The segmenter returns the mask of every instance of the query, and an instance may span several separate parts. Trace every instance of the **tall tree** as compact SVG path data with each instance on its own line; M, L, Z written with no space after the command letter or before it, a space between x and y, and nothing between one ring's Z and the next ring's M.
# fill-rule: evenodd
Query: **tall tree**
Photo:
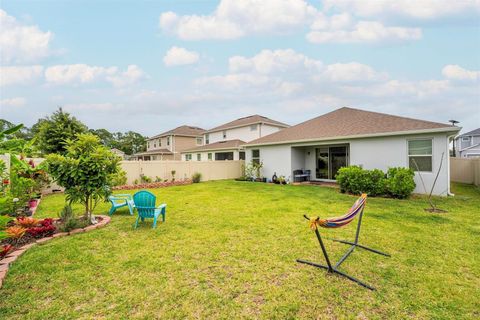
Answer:
M66 150L66 140L74 140L78 134L87 132L87 128L84 124L60 108L50 116L39 120L38 132L36 134L40 150L45 154L55 153L60 154L64 154Z
M116 141L120 144L117 148L129 155L146 150L146 141L145 137L138 133L133 131L129 131L123 134L118 132L115 135Z

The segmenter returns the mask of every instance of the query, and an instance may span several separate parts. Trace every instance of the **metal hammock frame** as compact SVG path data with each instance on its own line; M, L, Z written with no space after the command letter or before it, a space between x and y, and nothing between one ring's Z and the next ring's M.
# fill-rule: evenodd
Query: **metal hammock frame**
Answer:
M348 213L341 217L325 219L320 219L318 216L314 221L314 230L327 265L320 264L300 259L297 259L297 262L313 266L322 269L326 269L328 273L333 273L344 277L362 286L371 290L375 290L375 288L339 270L338 269L343 262L349 257L356 247L378 254L389 257L391 255L365 246L358 243L360 233L363 214L366 203L367 194L362 194L362 196L357 200ZM330 260L317 225L326 228L335 228L344 226L354 220L357 215L359 216L356 232L355 239L353 242L344 240L332 239L330 240L337 242L350 245L350 247L340 259L333 265ZM312 221L307 215L304 215L305 219ZM346 219L349 222L345 223Z

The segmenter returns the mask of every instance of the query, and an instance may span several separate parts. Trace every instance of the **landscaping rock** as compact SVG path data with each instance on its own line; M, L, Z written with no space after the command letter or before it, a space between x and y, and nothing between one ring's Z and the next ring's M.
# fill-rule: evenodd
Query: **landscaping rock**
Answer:
M18 249L20 250L16 250L7 255L7 259L9 257L14 257L12 256L18 257L23 254L26 250L27 249L22 249L24 250Z
M49 240L53 238L54 237L44 237L46 238L42 238L37 240L36 241L37 244L41 244L48 241Z
M12 257L7 257L3 259L0 261L0 265L7 265L7 266L11 263L15 261L17 258L17 256L10 256Z

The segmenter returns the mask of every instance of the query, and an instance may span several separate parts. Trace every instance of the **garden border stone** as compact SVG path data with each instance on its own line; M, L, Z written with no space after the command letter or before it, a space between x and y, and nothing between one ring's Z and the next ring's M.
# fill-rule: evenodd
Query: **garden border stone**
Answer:
M111 219L109 216L101 215L95 215L98 217L102 218L102 220L96 224L83 228L79 228L66 232L57 233L49 237L39 239L34 242L25 245L11 252L3 258L0 262L0 289L2 288L3 282L8 272L10 265L19 257L26 251L30 248L38 244L42 244L47 242L52 239L86 232L102 227L110 223Z

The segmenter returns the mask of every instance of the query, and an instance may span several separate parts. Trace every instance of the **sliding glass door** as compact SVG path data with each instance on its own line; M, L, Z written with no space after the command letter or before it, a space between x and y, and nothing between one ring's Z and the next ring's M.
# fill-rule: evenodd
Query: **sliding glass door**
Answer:
M338 170L342 167L348 166L349 161L348 156L348 146L331 146L326 147L321 147L316 149L316 179L327 179L334 180Z

